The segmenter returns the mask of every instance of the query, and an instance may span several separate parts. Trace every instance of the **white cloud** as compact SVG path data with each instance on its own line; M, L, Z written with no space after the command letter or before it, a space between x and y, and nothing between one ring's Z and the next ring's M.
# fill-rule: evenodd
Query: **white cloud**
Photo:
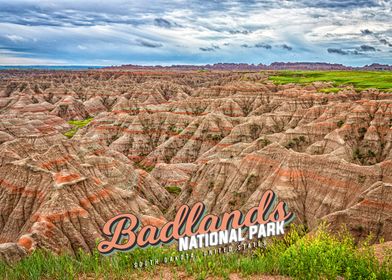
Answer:
M87 50L88 48L86 46L82 45L78 45L77 48L81 50Z
M392 63L390 48L375 37L361 35L361 30L368 29L376 33L379 37L392 41L391 1L339 1L335 0L263 1L177 1L155 0L148 5L143 1L126 1L115 0L100 3L90 0L82 2L61 0L55 2L47 0L39 3L31 0L19 0L8 3L0 3L0 47L14 51L27 58L47 60L59 59L69 62L85 63L97 61L116 61L145 63L160 62L206 63L224 61L260 63L267 63L276 60L315 60L320 59L338 63L344 59L327 52L327 48L347 48L354 49L365 44L382 50L371 57L358 55L346 58L349 64L368 62L384 62ZM253 48L257 44L269 44L271 48ZM214 51L206 52L200 50L214 47ZM278 47L283 45L289 45L292 49ZM248 44L249 48L244 48L240 46ZM21 53L28 51L28 55Z
M5 37L12 41L17 43L18 42L23 42L27 41L27 39L21 36L17 35L14 35L9 34L5 35Z
M0 65L15 65L13 66L19 65L23 66L36 65L63 65L70 64L66 62L68 61L61 60L57 60L39 59L23 57L14 56L10 53L2 53L0 50ZM5 55L7 56L2 56Z

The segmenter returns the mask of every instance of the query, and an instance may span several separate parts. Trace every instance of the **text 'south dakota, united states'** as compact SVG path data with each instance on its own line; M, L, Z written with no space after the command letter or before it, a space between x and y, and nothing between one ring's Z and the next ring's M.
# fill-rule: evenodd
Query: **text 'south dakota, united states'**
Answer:
M285 202L277 202L276 196L273 191L269 190L262 195L259 204L251 209L245 214L238 210L235 210L229 213L224 213L219 217L212 214L205 215L205 206L202 202L197 203L191 207L183 205L179 208L173 221L168 222L159 229L151 224L140 228L140 220L134 214L123 214L116 216L108 221L103 228L103 232L109 239L101 241L98 245L98 250L103 254L110 254L116 251L128 251L136 247L144 247L170 243L175 240L178 241L178 250L183 251L214 246L226 245L231 243L257 239L284 234L284 226L288 224L294 217L293 213L289 212Z

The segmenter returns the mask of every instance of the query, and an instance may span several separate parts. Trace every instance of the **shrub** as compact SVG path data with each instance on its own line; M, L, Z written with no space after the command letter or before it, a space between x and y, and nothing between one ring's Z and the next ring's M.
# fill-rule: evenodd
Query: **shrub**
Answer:
M294 141L291 140L284 146L288 149L293 148L297 145L296 144Z
M209 138L213 141L219 142L220 141L225 137L221 134L215 134L213 135L209 135L208 138Z
M344 124L344 121L343 120L339 120L337 123L337 125L340 129Z
M146 166L142 165L139 163L134 163L134 167L137 169L141 169L149 173L154 169L154 166Z
M361 247L357 247L354 240L350 234L344 232L339 235L332 235L324 225L313 235L304 237L286 250L279 259L279 271L283 274L302 279L335 279L342 276L346 279L383 279L387 275L391 276L390 264L380 265L374 255L374 250L365 242Z
M359 148L356 148L353 153L353 158L355 159L362 160L364 157L362 153Z
M369 158L370 157L376 157L375 151L374 153L372 150L368 150L367 154Z
M305 143L306 141L306 137L302 135L301 136L293 138L293 139L288 142L288 143L284 146L288 149L296 147L298 147L302 144L300 143Z
M176 132L176 126L174 124L170 124L168 128L169 131L172 132Z
M180 187L176 186L168 186L164 188L170 193L176 196L178 196L180 193L182 189Z
M358 129L359 137L361 141L363 139L365 134L367 130L365 127L362 127Z
M322 224L314 233L306 235L306 227L292 225L284 237L276 237L268 240L269 245L265 248L259 248L252 251L246 251L204 256L202 251L191 251L186 253L193 254L193 259L183 260L176 260L165 265L171 267L171 271L183 271L192 278L203 279L210 277L219 277L227 279L231 273L239 273L243 275L286 275L296 279L392 279L392 252L387 252L382 265L375 257L373 248L367 242L357 245L352 236L345 230L333 235L326 225ZM75 257L65 254L58 255L42 250L37 250L20 262L10 266L0 262L0 279L87 279L91 278L108 279L126 279L151 278L159 272L162 265L154 266L148 266L142 269L134 268L134 262L158 259L179 255L175 247L138 248L126 253L122 252L108 257L100 255L97 251L91 253L79 252Z

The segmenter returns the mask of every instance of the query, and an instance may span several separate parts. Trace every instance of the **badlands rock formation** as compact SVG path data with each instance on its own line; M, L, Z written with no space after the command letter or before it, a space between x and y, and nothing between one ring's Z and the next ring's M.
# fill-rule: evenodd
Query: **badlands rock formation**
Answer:
M138 215L143 224L161 225L164 221L171 218L180 205L203 201L210 211L217 214L239 208L245 210L255 205L264 190L272 189L296 214L296 221L314 229L322 219L331 222L333 229L345 224L360 239L372 232L377 240L382 237L387 241L392 241L392 93L369 90L358 93L349 87L336 94L321 93L324 83L315 83L307 86L293 85L276 86L268 80L268 74L225 72L209 72L93 70L84 71L8 71L1 73L0 86L0 258L10 261L19 259L35 248L47 248L58 252L64 250L75 252L80 248L89 251L93 250L97 239L103 238L101 230L104 223L116 214L129 212ZM80 129L70 138L63 135L73 127L69 120L82 120L94 118L88 125Z

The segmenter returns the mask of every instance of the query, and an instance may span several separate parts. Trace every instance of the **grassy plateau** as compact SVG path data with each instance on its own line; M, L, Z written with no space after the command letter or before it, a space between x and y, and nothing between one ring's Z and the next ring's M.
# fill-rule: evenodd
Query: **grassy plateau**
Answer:
M357 91L373 88L385 91L392 91L392 72L372 71L280 71L269 76L269 79L277 84L287 84L291 83L304 84L309 84L315 82L331 82L333 86L323 89L323 92L328 93L336 93L343 87L352 85Z
M0 279L153 279L165 279L169 276L162 276L162 270L170 270L170 279L181 279L185 276L189 276L195 279L204 279L211 277L222 279L228 279L231 274L235 273L245 278L254 276L267 275L281 275L288 276L294 279L392 279L392 252L384 252L385 258L381 263L375 256L374 249L366 241L358 245L346 230L333 234L329 231L327 226L323 225L315 232L311 234L305 234L305 230L301 227L291 227L290 231L282 238L270 239L269 245L265 248L258 248L253 250L203 256L201 251L194 252L194 257L190 259L177 259L166 264L150 265L143 268L135 268L133 263L153 259L161 260L165 257L177 256L185 252L177 252L176 248L167 246L159 248L136 249L127 253L118 253L108 257L100 255L97 251L90 254L81 251L76 257L65 254L56 255L47 251L37 250L28 257L13 265L0 263Z

